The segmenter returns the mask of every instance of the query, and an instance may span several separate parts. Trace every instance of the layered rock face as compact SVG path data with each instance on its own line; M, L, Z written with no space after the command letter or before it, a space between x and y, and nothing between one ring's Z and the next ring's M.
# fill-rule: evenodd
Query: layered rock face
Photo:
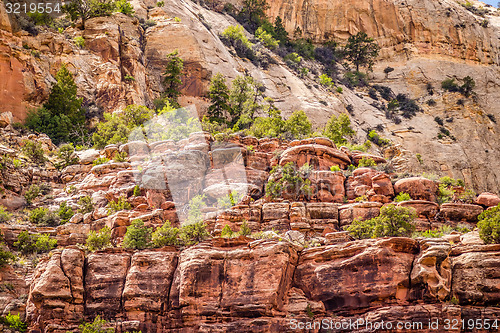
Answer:
M371 36L377 39L384 50L384 55L391 58L395 54L418 55L440 55L454 58L471 60L487 64L498 64L498 52L499 44L494 30L485 28L480 25L481 21L471 13L464 10L460 4L454 1L412 0L405 2L393 0L343 1L331 1L315 0L310 2L301 0L287 0L279 1L269 1L270 7L268 14L272 17L280 16L284 21L284 26L292 36L298 27L302 32L301 37L310 38L317 42L323 42L331 40L344 40L360 31L366 32ZM427 13L432 13L432 21L427 17ZM495 9L491 9L490 14L495 15ZM469 27L464 29L456 27Z
M497 125L492 119L500 119L496 106L500 103L498 64L498 21L492 8L484 18L476 15L454 1L395 1L389 0L351 1L270 1L269 17L282 16L291 37L298 27L306 38L313 38L316 43L333 40L343 43L349 35L362 31L375 38L383 49L370 77L373 83L390 86L396 93L406 93L420 102L424 112L399 124L392 124L366 95L345 87L342 95L332 95L317 85L317 79L311 76L302 79L281 60L267 54L276 61L265 70L237 57L223 45L218 36L227 26L238 24L233 18L191 2L173 0L160 9L151 1L133 1L137 19L120 14L88 20L85 31L68 28L63 34L43 30L35 37L21 32L14 19L5 14L5 8L1 5L0 55L1 99L5 101L4 110L12 113L16 122L26 117L26 107L37 107L46 100L55 74L62 62L76 75L79 92L95 122L102 111L118 111L132 103L151 105L163 90L161 82L167 54L177 49L185 62L181 104L195 104L199 115L205 114L207 102L204 97L211 75L220 72L230 80L247 72L266 86L266 95L274 99L285 116L299 109L304 110L316 127L324 125L330 116L344 112L350 104L353 108L354 127L358 130L359 140L364 139L368 127L385 126L384 135L404 148L397 157L402 171L417 173L439 170L443 174L463 179L477 191L496 191L500 177L490 166L499 158L496 149ZM450 77L464 78L467 74L475 79L477 98L458 107L456 102L462 98L457 94L438 91L442 81ZM436 139L440 127L432 120L437 116L451 121L444 125L458 140ZM433 107L426 106L428 83L437 90L432 97L438 104ZM72 40L80 35L87 41L84 50L77 47ZM395 71L386 76L382 71L389 66ZM214 3L209 8L222 8L224 3ZM415 159L415 153L421 153L423 164Z
M78 249L70 248L56 252L45 262L38 267L29 295L27 312L32 332L64 332L75 327L81 319L93 318L97 313L110 320L117 333L140 329L144 332L171 332L187 330L222 332L230 331L247 332L280 332L292 330L293 323L344 319L380 321L414 320L423 324L426 329L430 319L471 318L479 311L482 318L492 318L499 315L498 275L492 274L499 263L498 246L451 244L444 240L415 240L404 238L394 238L349 242L309 249L276 240L263 240L251 241L242 238L229 240L218 239L189 248L180 252L172 248L134 252L119 250L107 250L84 256ZM364 326L351 332L363 332ZM449 304L450 299L458 300L456 304Z

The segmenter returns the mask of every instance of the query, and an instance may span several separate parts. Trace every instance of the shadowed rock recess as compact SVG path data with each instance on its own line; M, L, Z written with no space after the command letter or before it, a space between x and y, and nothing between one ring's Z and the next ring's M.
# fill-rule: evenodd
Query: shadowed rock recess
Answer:
M333 85L320 83L325 64L303 56L298 65L280 54L286 49L270 50L244 27L259 61L239 57L237 48L226 45L220 35L227 27L238 24L238 13L245 1L130 0L135 14L116 13L79 22L58 27L37 26L23 17L9 14L3 0L0 8L0 332L18 332L8 319L15 314L30 333L76 333L99 316L114 333L260 332L500 332L500 244L486 241L477 224L500 204L500 137L496 118L500 120L500 10L476 1L428 0L268 0L267 16L272 23L279 16L289 37L328 53L334 40L343 48L349 37L365 31L381 48L371 71L365 68L367 84L352 84L342 59L330 73ZM169 56L175 49L184 63L178 103L194 115L181 139L169 137L160 111L152 120L133 129L128 141L92 147L91 139L65 157L47 134L32 132L20 124L30 112L46 103L62 63L73 76L85 113L87 127L95 131L105 112L117 115L133 103L153 109L165 92L164 78ZM296 110L303 110L311 122L310 134L258 138L245 131L211 134L198 125L211 103L208 95L211 78L221 72L230 86L234 79L245 74L260 84L258 102L269 96L286 121ZM332 116L349 115L353 134L334 142L323 129ZM395 211L407 214L408 225L391 234L365 221L392 220L385 215ZM467 75L476 82L471 95L442 88L442 81L453 78L459 85ZM415 116L391 116L390 103L399 113L406 103L419 105ZM132 231L141 229L148 241L131 244ZM169 242L160 243L156 237L162 229L174 233ZM100 248L87 241L99 233L108 237ZM202 225L206 233L189 234L189 228ZM268 117L261 106L255 116ZM154 138L155 124L163 131ZM179 122L179 133L188 126Z

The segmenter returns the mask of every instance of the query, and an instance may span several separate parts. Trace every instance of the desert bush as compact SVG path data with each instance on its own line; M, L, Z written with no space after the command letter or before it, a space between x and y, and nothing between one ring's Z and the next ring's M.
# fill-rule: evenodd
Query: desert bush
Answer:
M141 219L137 219L133 221L131 225L127 227L126 233L124 237L122 246L125 248L136 249L145 249L151 245L151 240L152 228L145 227L144 223Z
M221 232L221 237L224 238L229 238L233 237L234 233L229 225L225 225Z
M66 202L62 202L59 207L57 214L58 215L60 219L62 224L69 222L69 221L74 214L73 210L68 206Z
M479 215L479 221L477 225L479 229L479 233L482 240L487 244L500 244L500 204L495 207L487 210L483 212Z
M459 87L458 85L453 78L449 78L451 79L446 79L441 83L442 89L451 92L457 92L459 91Z
M252 232L246 221L243 221L242 225L240 226L239 235L246 236L250 236Z
M237 191L231 191L231 193L221 197L217 198L217 207L221 209L227 209L232 207L238 204L242 197Z
M106 326L110 326L108 322L105 320L100 318L100 316L96 316L92 323L84 323L80 325L79 326L79 333L115 333L115 329L113 328L106 328Z
M120 196L116 201L114 200L109 201L107 206L108 210L108 215L110 215L119 211L124 210L128 210L132 209L132 207L125 196Z
M93 252L95 251L104 249L111 246L111 229L108 228L110 227L105 226L105 227L99 230L98 232L94 231L90 231L87 238L86 243L87 248L91 251Z
M281 197L284 193L288 193L295 199L305 196L309 196L311 193L311 187L310 189L311 182L308 178L311 171L310 167L306 164L299 169L295 165L292 161L282 166L278 165L274 167L270 173L270 177L266 186L266 195L271 198Z
M222 41L229 45L234 47L238 55L243 58L253 59L254 55L252 49L253 45L248 39L245 35L243 27L240 24L235 26L229 26L222 32L221 37Z
M210 235L206 229L206 225L201 221L197 222L191 223L186 224L181 227L179 235L182 242L187 246L195 244L200 242L210 237Z
M262 27L260 27L256 30L255 34L255 37L261 41L266 47L272 50L277 48L279 45L279 41L273 38L273 36L269 33L265 31Z
M320 84L327 87L332 87L334 85L333 82L332 78L331 78L326 74L321 74L319 78L320 80Z
M14 260L15 260L16 257L10 252L8 247L2 242L0 242L0 268L4 267L5 266Z
M62 169L70 165L73 165L78 163L78 159L75 154L75 150L73 145L74 144L70 143L69 144L65 144L60 147L58 151L58 157L63 161L57 166L61 169Z
M389 146L391 143L391 141L387 139L382 138L375 130L371 130L368 134L368 140L378 145L379 146Z
M97 131L93 134L92 138L95 147L101 149L110 144L125 143L129 141L129 136L134 128L142 125L154 116L154 111L144 106L134 105L129 105L120 113L104 113L104 121L97 124Z
M78 46L80 48L84 48L85 46L85 40L82 36L78 36L73 39L76 46Z
M0 323L1 323L8 326L8 328L12 329L19 332L25 332L27 328L27 324L20 319L20 315L18 314L15 315L10 313L10 310L9 313L4 317L0 317Z
M409 208L396 206L392 204L381 208L379 217L363 221L357 219L350 225L344 228L354 237L358 239L384 237L409 237L414 232L415 228L412 223L416 217L416 214L414 210Z
M127 152L123 151L124 152L116 152L113 158L113 161L118 162L126 162L128 157L128 156Z
M357 133L351 128L351 122L349 116L346 114L340 114L338 117L332 116L327 123L323 131L323 135L332 140L335 144L339 146L347 143L346 137L351 137Z
M9 222L13 215L7 212L5 207L1 205L0 206L0 223L5 223Z
M109 162L110 160L108 158L104 157L100 157L96 158L93 162L93 166L104 164Z
M170 222L167 219L163 225L155 230L152 234L152 243L153 247L157 248L167 246L174 246L179 244L178 235L179 237L179 229L171 226Z
M26 140L24 141L24 145L22 148L22 152L33 162L39 164L44 164L46 161L46 157L44 156L44 152L41 143L35 142L30 140Z
M400 202L412 200L411 196L407 193L401 192L395 197L394 201L396 202Z
M128 0L116 0L114 3L116 12L119 12L129 16L132 16L135 12L132 5L131 4Z
M29 221L39 226L56 226L60 224L61 220L58 214L54 212L49 211L49 208L40 207L32 210L29 214Z
M373 159L365 157L364 157L358 162L358 166L359 168L364 167L375 167L377 165L375 161Z
M92 200L93 199L89 196L83 196L85 197L81 197L78 201L79 206L80 204L80 208L78 209L78 213L80 213L84 214L92 212L94 208Z
M26 231L22 231L18 236L18 240L13 244L17 249L23 253L27 254L32 253L38 253L47 252L51 250L57 246L57 240L52 238L47 234L33 234Z

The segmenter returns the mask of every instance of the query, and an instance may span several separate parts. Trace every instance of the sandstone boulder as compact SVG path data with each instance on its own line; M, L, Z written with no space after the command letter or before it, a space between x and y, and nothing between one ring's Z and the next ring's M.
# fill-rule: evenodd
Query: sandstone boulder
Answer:
M439 205L434 202L422 200L408 200L410 201L405 201L397 203L397 206L404 207L413 208L419 217L430 218L434 218L439 211Z
M315 170L330 170L330 167L336 165L343 169L345 169L351 162L348 156L344 153L334 148L316 144L308 144L306 145L301 145L292 147L285 150L281 156L279 164L282 166L290 162L294 163L299 167L300 167L307 163Z
M431 180L421 177L412 177L398 180L394 185L394 189L397 194L401 193L405 193L409 194L412 199L419 200L431 201L436 202L437 196L438 187L437 183Z
M476 203L483 206L490 207L497 206L500 202L500 197L492 193L486 192L484 192L479 195L476 200Z
M385 304L404 303L409 298L410 274L414 255L418 250L418 245L416 241L408 238L391 238L379 240L364 240L304 250L294 275L294 285L303 290L308 299L323 302L327 311L333 311L338 312L369 307L379 301Z
M441 206L439 215L446 220L453 221L476 222L479 215L483 212L483 208L481 206L477 205L461 203L445 203Z

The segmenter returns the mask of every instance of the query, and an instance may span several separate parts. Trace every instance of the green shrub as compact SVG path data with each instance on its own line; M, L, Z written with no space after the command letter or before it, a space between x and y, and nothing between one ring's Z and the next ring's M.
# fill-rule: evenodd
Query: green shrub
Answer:
M234 233L229 225L225 225L221 232L221 237L224 238L229 238L233 237Z
M69 221L74 214L73 210L68 206L66 202L62 202L59 207L57 214L58 215L60 219L62 224L69 222Z
M200 242L210 237L210 235L206 229L206 225L201 221L197 222L191 223L186 224L181 227L179 235L182 242L187 246L189 246Z
M346 226L345 229L354 237L360 239L366 238L389 237L409 237L414 232L415 228L412 224L413 220L416 218L416 214L414 210L409 208L396 206L392 204L381 208L379 217L363 221L356 219L350 226Z
M134 197L140 196L142 194L141 191L140 187L139 185L135 185L134 187L133 194Z
M332 78L325 74L321 74L319 78L320 80L320 84L327 87L332 87L334 85L333 82Z
M229 45L234 47L239 57L253 59L254 55L252 50L253 44L249 41L245 35L243 27L240 25L235 26L229 26L222 32L221 37L222 41Z
M95 147L101 149L110 144L125 143L129 141L129 136L134 128L142 125L154 116L154 111L144 106L134 105L129 105L120 113L104 113L104 121L97 123L97 131L93 134L92 138Z
M391 143L391 141L387 139L381 138L379 134L374 130L371 130L368 134L368 140L382 147L385 146L389 146Z
M47 208L40 207L32 210L29 214L29 221L39 226L56 226L60 224L60 218L56 213L52 212Z
M372 159L367 157L363 157L358 163L358 166L359 168L364 167L375 167L377 165L375 161Z
M93 199L89 196L84 196L79 199L78 203L80 206L79 210L78 208L78 213L80 213L84 214L92 212L94 208L92 200Z
M46 160L42 146L42 144L37 142L26 140L24 141L24 145L22 148L22 152L33 162L39 164L43 164L47 161Z
M151 240L152 228L145 227L144 223L141 219L137 219L133 221L131 225L127 227L126 233L124 237L122 246L125 248L136 249L145 249L151 245Z
M58 157L63 161L57 166L61 169L67 167L67 166L77 164L79 160L78 159L75 155L75 151L74 147L72 143L68 143L70 144L65 144L60 147L58 151Z
M407 193L402 192L398 194L394 200L395 202L399 202L408 201L412 200L411 196Z
M336 165L330 167L330 171L335 172L341 171L340 167Z
M173 246L178 245L178 241L179 229L171 226L170 222L167 220L163 225L155 230L152 234L152 241L153 247L157 248L167 246Z
M156 3L157 7L163 7L165 4L165 2L163 1L159 1Z
M252 232L246 221L243 221L242 226L241 224L240 229L238 233L243 236L249 236L253 233Z
M127 81L136 81L134 76L130 75L131 74L127 74L124 76L124 80Z
M20 251L26 254L31 253L38 253L47 252L51 250L57 246L57 240L52 238L47 234L33 234L26 231L22 231L18 236L18 240L13 245Z
M128 0L117 0L113 3L115 4L116 11L124 14L130 16L132 16L135 12L132 5L131 4Z
M123 151L124 152L116 152L113 158L114 161L117 162L126 162L128 157L128 156L127 152Z
M104 164L109 162L110 160L108 158L104 157L100 157L96 159L93 162L93 164L94 166Z
M128 201L126 197L121 196L116 200L118 201L110 200L107 206L108 210L108 215L110 215L119 211L124 210L128 210L132 209L132 207Z
M441 204L446 203L451 201L455 192L453 189L444 184L439 184L438 191L438 203Z
M221 209L227 209L232 207L238 204L242 197L237 191L231 191L231 193L217 199L217 207Z
M22 321L19 314L15 315L14 315L9 312L5 317L1 317L0 320L1 323L6 325L10 328L20 332L25 332L27 328L27 324Z
M487 244L500 244L500 204L495 207L487 210L483 212L479 215L479 221L477 225L479 229L479 233L482 240Z
M32 184L29 189L25 192L24 197L28 205L31 205L36 198L45 193L46 194L48 193L47 190L48 189L46 185L42 186L43 184L41 186L35 185L37 184Z
M298 65L302 62L303 59L298 53L294 52L293 52L288 54L284 57L285 62L289 65L289 66L294 67Z
M459 195L458 200L465 203L472 204L475 202L477 194L473 190L469 189L468 189Z
M2 242L0 242L0 268L4 267L5 266L11 262L15 260L16 256L11 253L6 245Z
M80 48L84 48L85 46L85 40L82 36L78 36L74 38L74 41L75 45L79 47Z
M457 84L453 78L449 78L451 79L446 79L443 81L442 81L441 85L444 90L452 92L458 92L459 90L459 88Z
M105 227L99 230L98 232L94 231L90 231L86 241L86 245L89 250L93 252L98 250L102 250L106 248L111 246L111 229L108 228L110 227L105 226Z
M5 207L0 205L0 223L5 223L9 222L13 215L7 212Z
M346 137L351 137L357 133L351 128L351 122L349 116L346 114L341 114L337 117L333 116L330 118L323 131L323 135L332 140L337 146L347 143Z
M255 37L261 41L266 47L272 50L277 48L279 44L279 41L275 40L272 35L268 33L261 27L260 27L256 30L255 35Z
M365 73L359 72L347 72L344 74L344 78L343 82L348 86L353 87L363 87L368 85L368 81L367 76Z
M112 328L106 328L104 327L109 326L107 321L103 319L100 318L100 316L97 316L92 323L86 323L79 325L79 332L82 333L114 333L116 329Z
M266 185L266 194L268 197L275 198L280 197L285 193L291 194L294 199L297 199L303 196L308 196L311 194L311 190L310 186L311 182L308 178L310 173L310 167L306 164L299 169L298 169L292 161L282 166L278 165L273 168L271 172L271 176Z

